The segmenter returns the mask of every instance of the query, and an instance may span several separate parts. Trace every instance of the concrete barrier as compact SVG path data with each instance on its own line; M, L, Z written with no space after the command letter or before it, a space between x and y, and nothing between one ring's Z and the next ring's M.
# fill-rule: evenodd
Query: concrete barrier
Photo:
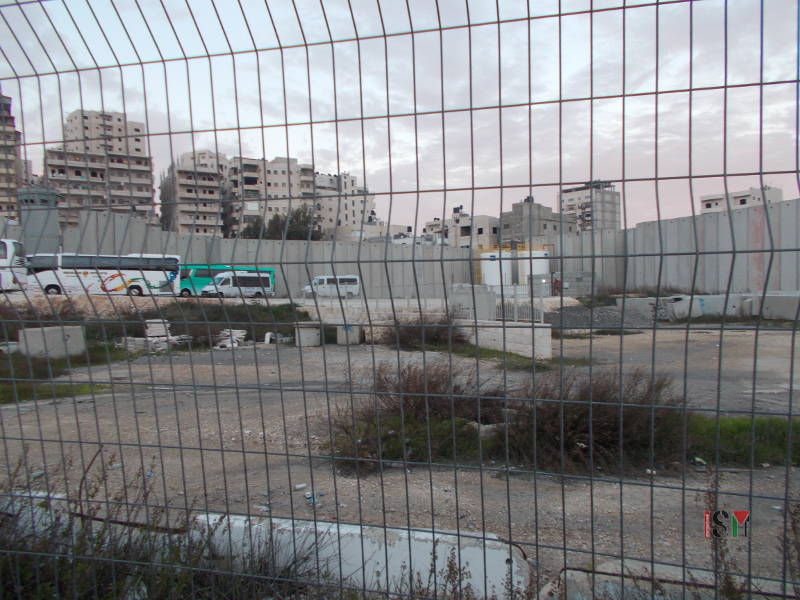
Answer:
M55 359L83 354L86 350L86 343L82 326L64 326L60 327L26 328L19 331L19 338L18 351L28 356Z
M321 346L321 323L315 322L304 322L295 324L295 345L299 347L304 347Z
M372 592L407 590L410 577L430 587L423 593L435 596L444 592L447 585L460 585L461 589L471 588L477 598L501 595L508 589L525 590L529 583L529 567L521 550L489 533L457 534L453 532L342 524L335 522L206 513L193 517L187 530L146 530L137 525L120 520L105 524L111 534L129 538L146 534L150 543L156 538L164 544L153 544L153 560L162 560L158 547L168 548L167 543L185 535L210 544L209 554L228 557L235 568L245 568L258 563L254 558L267 555L276 568L295 567L299 573L312 572L310 583L322 582L336 585L340 580L346 585ZM26 492L0 499L2 511L16 516L15 524L24 531L44 533L71 513L80 520L81 506L59 495L40 492ZM461 571L457 581L447 575L450 556Z
M470 343L485 348L515 353L526 357L544 360L552 358L552 339L551 326L547 324L493 321L474 321L460 320L458 323Z
M462 570L462 587L470 586L478 598L502 594L508 584L515 589L524 590L528 585L529 569L524 556L518 548L487 532L485 541L478 536L470 537L449 532L340 524L336 522L259 518L231 515L208 514L199 517L194 521L211 534L215 549L226 553L231 546L244 560L267 541L277 550L274 555L278 565L291 564L299 559L321 573L328 573L333 581L341 580L353 586L365 586L368 591L407 589L409 577L429 584L433 595L443 592L447 584L446 577L449 556L453 556ZM437 577L428 576L434 570Z
M362 335L361 334L361 326L357 325L341 325L337 327L337 345L355 345L360 344Z

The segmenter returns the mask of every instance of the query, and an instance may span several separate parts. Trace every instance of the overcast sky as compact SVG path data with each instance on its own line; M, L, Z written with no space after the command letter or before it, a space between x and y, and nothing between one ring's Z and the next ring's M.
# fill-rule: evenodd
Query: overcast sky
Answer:
M255 157L293 156L323 172L350 171L377 194L378 214L394 223L421 224L461 203L475 214L495 214L532 192L536 200L555 208L558 188L593 178L615 180L623 195L628 223L691 214L690 197L723 190L725 173L730 191L764 183L784 188L784 198L797 198L798 20L796 0L716 0L661 2L606 0L564 0L558 1L501 2L498 16L494 2L337 0L197 1L79 0L0 6L0 86L10 97L35 172L41 172L43 144L61 141L63 115L78 108L127 112L130 119L147 122L156 175L176 156L194 148Z

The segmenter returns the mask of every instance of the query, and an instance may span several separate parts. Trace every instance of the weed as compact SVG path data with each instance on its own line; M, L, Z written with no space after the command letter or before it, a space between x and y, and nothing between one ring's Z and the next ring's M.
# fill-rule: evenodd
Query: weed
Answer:
M591 333L595 335L608 336L631 335L641 334L645 332L639 329L615 328L610 329L601 329L591 330Z
M86 352L69 358L52 359L41 357L28 357L19 353L13 353L0 358L0 404L37 398L41 399L83 395L104 390L105 386L82 383L54 382L55 379L63 375L71 368L108 363L121 360L129 360L132 356L125 351L98 344L89 347Z
M557 327L553 327L551 330L552 335L552 339L590 339L591 335L587 332L577 332L574 330L563 330Z
M421 316L409 321L398 323L395 327L387 328L379 342L391 346L407 350L430 350L436 348L455 346L466 343L467 338L455 322L456 315L452 312L439 317Z
M669 379L662 377L651 378L642 371L633 371L621 379L615 371L594 372L591 378L573 372L559 377L544 374L536 378L525 392L530 401L516 404L517 415L508 425L509 453L512 459L550 470L587 470L591 465L607 470L638 467L651 464L651 446L655 451L654 461L661 465L680 458L681 417L671 392Z
M800 421L776 417L759 417L754 421L747 417L731 417L719 416L719 462L726 464L751 465L751 452L755 463L781 464L785 462L790 433L792 441L791 455L795 457L795 461L800 460ZM688 423L689 454L712 458L716 456L716 436L717 422L715 418L699 414L691 414Z
M791 329L796 327L796 321L791 320L769 319L760 319L756 316L727 316L723 317L719 315L700 315L693 317L673 320L669 323L673 325L679 324L700 325L707 326L711 325L721 327L737 326L750 327L773 328L782 328Z
M243 329L247 331L246 340L263 340L266 333L271 332L286 336L294 335L294 322L311 320L308 313L291 304L264 305L260 304L232 304L220 302L205 302L194 300L178 301L162 305L158 309L141 312L142 319L161 319L171 324L171 334L176 335L191 335L194 339L194 344L208 344L221 329Z
M219 521L198 529L190 509L169 521L163 509L153 508L152 483L139 471L124 489L104 499L100 492L110 490L107 469L114 457L106 461L99 460L100 448L81 475L76 498L66 499L51 491L32 493L16 485L21 466L2 484L3 512L0 522L0 595L7 597L185 598L243 598L290 597L324 598L325 592L301 581L312 581L311 569L302 566L311 553L300 549L295 562L279 566L274 559L277 553L266 541L255 538L251 551L233 556L218 552L218 539L227 535Z

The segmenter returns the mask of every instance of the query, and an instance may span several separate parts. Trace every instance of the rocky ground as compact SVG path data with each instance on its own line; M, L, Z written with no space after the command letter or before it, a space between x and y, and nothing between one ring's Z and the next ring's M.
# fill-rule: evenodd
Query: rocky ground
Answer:
M361 390L368 390L375 365L424 360L421 353L397 352L382 346L297 348L258 345L227 351L201 350L142 356L131 361L75 370L68 377L108 385L107 390L92 397L4 406L1 410L4 442L0 462L10 472L20 462L22 482L68 486L74 494L81 471L98 452L109 490L134 487L144 476L154 489L153 503L200 509L460 531L472 535L491 533L520 544L531 562L534 574L551 577L566 565L584 567L621 552L630 557L710 565L710 548L701 531L710 474L692 469L659 474L633 473L623 479L598 472L592 476L507 472L508 465L488 462L479 470L474 465L389 468L374 474L338 473L330 460L331 418ZM671 375L690 407L735 411L753 409L786 414L798 366L790 364L793 339L788 332L762 332L757 345L752 331L733 332L649 330L642 334L553 340L555 357L591 359L592 369L651 369ZM760 574L780 575L781 551L777 541L783 530L786 493L796 501L800 495L796 469L767 466L754 471L730 470L718 473L720 490L731 494L716 502L732 508L753 507L753 536L736 543L734 556ZM513 386L523 383L527 375L514 371L503 376L498 361L481 361L481 380ZM475 360L453 357L455 370L474 370ZM317 503L307 502L303 490L314 490ZM448 357L426 352L425 361Z

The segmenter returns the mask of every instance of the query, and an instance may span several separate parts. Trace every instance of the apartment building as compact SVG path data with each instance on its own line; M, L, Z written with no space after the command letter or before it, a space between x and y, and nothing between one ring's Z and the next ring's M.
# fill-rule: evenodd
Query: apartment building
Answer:
M566 214L562 215L548 207L535 202L533 196L529 196L520 202L512 204L510 211L503 212L500 219L501 227L501 238L503 242L515 241L527 241L536 236L557 235L561 232L565 234L575 234L578 230L575 214Z
M226 235L234 237L249 223L261 218L266 222L276 213L287 214L290 208L295 209L311 201L305 200L314 197L314 169L309 165L299 163L296 158L276 157L271 160L242 157L233 157L229 162L227 178L227 188L231 196L224 206Z
M0 217L15 219L18 215L17 198L17 190L21 175L21 164L19 156L19 147L21 140L21 133L16 130L14 117L12 111L12 98L0 94Z
M498 243L500 220L496 217L485 215L470 216L462 206L453 207L451 216L443 221L438 217L431 221L426 223L422 233L426 236L431 236L436 243L458 247L469 247L476 248L480 246L492 246Z
M387 231L384 225L376 218L374 196L364 187L359 185L356 177L346 172L336 174L315 174L315 213L320 230L329 237L347 232L360 232L364 223L364 238L371 237L376 233L380 236L386 235Z
M62 146L45 149L44 176L45 184L61 192L63 200L59 208L59 218L62 224L70 226L77 225L80 211L90 209L109 209L146 218L154 212L152 160L148 153L144 123L128 120L125 113L78 110L69 114L64 123L64 142Z
M729 192L726 199L726 193L705 195L701 196L701 214L716 212L720 212L728 210L728 205L733 210L759 205L783 201L783 189L767 186L761 187L752 187L746 190L735 192Z
M582 186L562 190L560 196L561 211L567 216L574 217L579 230L603 230L608 229L621 230L620 213L621 200L620 193L615 190L613 183L608 181L594 180L588 182Z
M231 198L226 180L229 170L229 161L224 155L207 150L183 153L171 166L167 174L162 178L160 199L161 203L161 221L163 229L198 235L222 236L224 219L224 206Z

